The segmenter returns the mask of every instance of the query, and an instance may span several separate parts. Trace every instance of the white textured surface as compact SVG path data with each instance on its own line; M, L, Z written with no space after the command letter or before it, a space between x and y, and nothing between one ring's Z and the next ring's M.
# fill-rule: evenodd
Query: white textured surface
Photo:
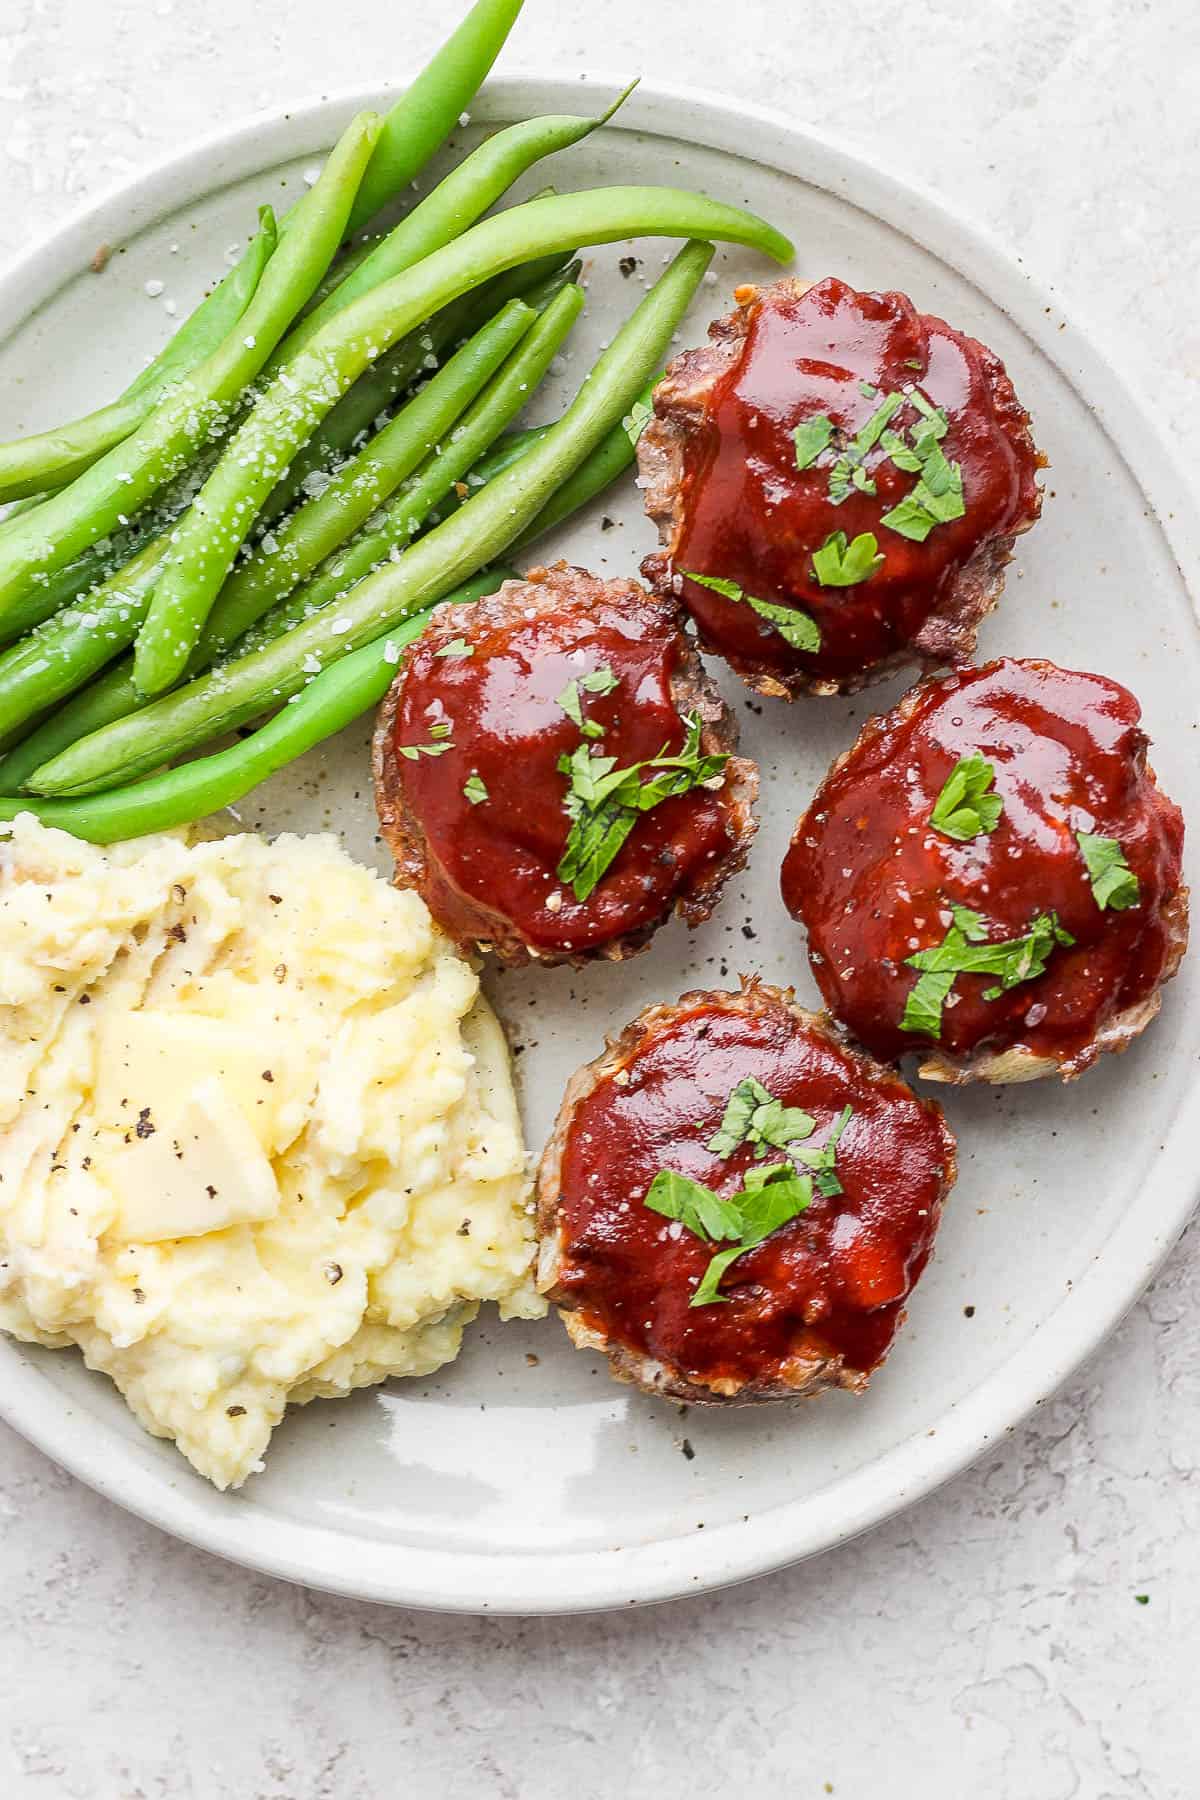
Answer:
M0 1691L0 1793L17 1797L362 1800L393 1791L439 1800L472 1780L484 1796L764 1793L858 1796L885 1779L891 1793L1001 1800L1192 1800L1200 1761L1196 1714L1200 1357L1194 1329L1200 1274L1195 1231L1115 1339L1072 1386L971 1474L864 1542L749 1588L644 1614L558 1622L443 1619L371 1609L257 1580L168 1541L81 1489L6 1431L0 1445L0 1613L7 1656ZM739 0L735 37L717 38L717 10L696 0L529 0L505 68L593 67L690 81L779 106L855 142L990 226L1092 320L1193 463L1200 342L1194 315L1199 148L1189 74L1200 55L1200 17L1186 0L996 0L987 10L953 0L915 0L899 14L841 0ZM234 0L0 0L0 254L49 229L69 207L189 136L256 108L414 67L446 20L427 0L272 6ZM667 52L668 24L694 41Z

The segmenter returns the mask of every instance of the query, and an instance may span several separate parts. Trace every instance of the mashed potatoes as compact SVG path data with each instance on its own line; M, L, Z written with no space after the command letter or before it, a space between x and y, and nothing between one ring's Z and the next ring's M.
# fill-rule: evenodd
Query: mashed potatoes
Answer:
M40 1345L79 1345L89 1366L110 1376L147 1430L174 1440L197 1469L223 1489L255 1472L285 1405L435 1368L453 1358L481 1299L496 1299L507 1317L541 1313L528 1276L533 1244L524 1154L503 1041L470 967L449 949L417 895L398 892L349 860L331 838L237 836L191 846L170 836L97 850L21 816L0 846L0 1328Z

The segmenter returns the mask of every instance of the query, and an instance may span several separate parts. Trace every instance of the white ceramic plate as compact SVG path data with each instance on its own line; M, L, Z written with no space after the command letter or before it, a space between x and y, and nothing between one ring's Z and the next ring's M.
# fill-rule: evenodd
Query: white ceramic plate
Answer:
M34 1442L109 1497L189 1541L273 1574L376 1600L447 1609L549 1612L649 1601L729 1582L818 1551L890 1515L966 1465L1071 1372L1131 1304L1181 1230L1195 1198L1200 956L1170 988L1161 1020L1134 1049L1073 1085L941 1094L961 1145L961 1178L894 1355L864 1398L688 1415L610 1383L601 1364L570 1349L560 1325L477 1324L459 1363L437 1376L293 1412L278 1432L264 1473L238 1494L217 1495L167 1446L143 1435L105 1380L87 1373L76 1356L0 1344L0 1412ZM1135 403L1049 293L933 203L782 119L688 94L641 91L607 130L556 164L558 185L665 180L747 203L794 235L802 274L839 273L861 287L897 287L994 347L1006 361L1052 463L1043 522L1021 541L1004 600L984 629L979 653L1039 654L1126 680L1142 698L1162 781L1196 821L1197 622L1180 568L1195 569L1200 536L1191 504ZM173 324L143 284L158 278L183 318L267 194L289 201L312 160L369 94L325 102L209 141L85 213L29 256L0 283L0 373L4 435L50 423L109 397ZM791 825L832 755L851 741L865 713L892 704L902 683L854 699L762 707L726 684L764 778L763 822L746 879L697 935L674 926L632 964L492 977L489 988L518 1045L530 1143L543 1141L568 1072L647 1001L756 970L813 998L801 938L778 902L777 871ZM379 860L362 728L279 777L241 809L247 828L337 828L354 855ZM637 276L621 278L616 245L590 259L590 304L563 381L538 406L556 411L670 247L641 245ZM631 482L547 548L602 571L630 573L653 540ZM468 133L535 112L587 109L618 85L547 80L489 85ZM696 342L738 281L767 273L750 255L720 252L685 335ZM121 247L102 277L87 270L99 242Z

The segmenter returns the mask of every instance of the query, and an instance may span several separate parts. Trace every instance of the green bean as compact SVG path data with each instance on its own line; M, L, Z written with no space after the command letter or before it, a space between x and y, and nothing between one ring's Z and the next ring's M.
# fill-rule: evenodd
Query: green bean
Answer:
M454 341L473 332L511 298L521 298L536 311L542 311L564 284L576 280L582 265L568 254L548 257L514 270L444 308L366 369L326 416L268 497L259 515L261 523L270 524L298 499L310 474L325 472Z
M155 545L155 568L169 547L169 528L191 498L215 455L211 449L120 532L99 540L72 563L48 577L36 577L0 624L0 646L9 643L12 649L0 659L0 719L6 727L29 717L22 689L11 684L16 669L31 662L22 644L11 641L32 629L40 648L50 654L64 676L67 668L61 661L63 634L70 640L79 619L97 617L109 645L100 662L131 644L147 608L149 588L138 578L137 593L146 595L133 618L125 575L126 565L153 541ZM81 680L96 667L94 644L81 670ZM78 683L67 680L65 688L55 683L56 698ZM11 738L10 731L0 734L0 743ZM138 574L139 564L130 569L131 579Z
M293 328L271 367L293 356L354 299L400 274L463 234L537 161L579 142L607 122L632 91L630 86L598 119L569 115L550 115L518 123L493 135L469 155L348 274L315 310Z
M246 647L270 640L328 604L411 541L438 506L527 403L571 329L585 301L580 288L566 287L460 421L444 446L432 455L412 480L404 484L377 516L376 522L351 541L295 593L261 620L261 632Z
M365 293L338 314L286 364L231 441L175 535L173 555L159 583L137 644L135 674L143 693L156 694L171 684L183 669L220 586L280 470L367 365L423 318L496 273L575 241L608 242L636 234L685 236L704 231L787 258L792 246L769 225L747 213L684 190L613 188L534 201L479 223L424 261Z
M269 262L248 308L220 346L155 406L135 432L95 463L73 483L0 535L0 618L8 611L38 573L52 574L75 559L95 539L114 530L122 514L133 513L170 480L209 435L222 412L257 373L333 255L379 127L374 115L362 115L352 123L330 156L316 185L310 191L304 229L287 233Z
M239 261L183 324L158 356L135 378L111 406L37 436L0 445L0 499L31 494L69 482L136 429L161 394L200 365L223 342L248 306L276 240L273 216L265 209L259 212L263 227ZM407 185L449 134L487 74L520 11L522 0L481 0L384 119L344 229L352 234L382 205ZM279 228L285 233L306 219L311 196L305 194Z
M20 791L35 769L84 736L136 710L140 702L133 685L130 658L122 657L61 704L52 708L45 717L0 756L0 794Z
M342 282L356 271L369 256L373 255L388 234L377 232L371 236L344 248L328 271L300 316L300 323L307 321ZM540 197L557 191L553 185L548 185L531 197Z
M528 343L517 350L453 432L444 451L431 459L431 468L404 485L394 501L384 508L378 528L356 539L346 553L350 568L344 580L325 575L329 597L348 581L357 579L416 532L427 516L525 404L584 305L581 290L572 283L562 288L529 336ZM160 678L157 657L164 643L157 630L164 591L169 591L179 545L188 524L200 516L196 514L173 534L173 546L137 640L134 661L134 685L143 696L159 693L196 665L196 648L207 634L207 626L193 640L189 633L188 654L181 669L175 669L179 624L162 628L172 632L170 665L175 671L168 682ZM220 627L214 637L217 646L238 635ZM330 533L329 551L348 534L347 530ZM330 507L322 518L336 527L337 513ZM345 509L345 488L339 475L336 484ZM531 310L516 300L524 316L532 317ZM210 653L197 664L202 668L214 659ZM297 579L315 565L311 562L298 572ZM262 605L245 623L267 609ZM288 581L281 594L295 585ZM144 672L148 661L153 673Z
M380 136L351 211L347 230L356 232L415 177L446 140L474 98L504 44L521 9L522 0L478 0L465 19L385 117Z
M148 522L135 529L125 530L110 539L102 539L74 562L43 581L33 584L0 623L0 646L10 644L54 616L71 602L95 587L120 568L149 538L154 527Z
M515 540L514 548L522 548L558 526L609 487L618 476L634 463L640 428L648 415L654 389L665 372L660 369L639 395L629 413L607 436L553 495L539 514Z
M299 315L298 324L311 316L330 294L371 255L384 234L377 232L371 236L343 247Z
M107 581L0 655L0 747L12 742L26 723L75 690L131 644L148 607L149 597L170 541L166 532L146 545Z
M694 242L683 249L606 350L569 408L543 441L401 556L361 582L338 602L260 650L232 660L145 709L79 741L33 773L28 785L42 794L82 793L131 779L286 700L305 685L309 674L389 631L496 559L544 507L548 499L619 423L658 364L711 259L712 245Z
M131 431L157 396L187 374L217 348L241 318L257 290L269 259L277 247L281 228L271 206L258 207L259 228L237 260L202 303L184 321L161 350L124 389L116 404L142 400L144 407L130 427ZM62 480L72 479L78 468Z
M125 663L101 676L0 761L0 791L15 791L39 765L88 733L132 711L138 702ZM662 375L660 370L638 397L629 417L616 426L551 498L543 510L516 542L525 546L564 521L601 492L634 461L638 409L650 407L654 387ZM518 462L533 446L543 441L553 427L543 425L507 435L472 467L470 481L476 490ZM238 647L240 654L270 639L251 630ZM274 609L283 629L305 614L284 621L285 608ZM347 667L345 662L333 665L335 669ZM454 595L454 603L468 595ZM375 695L362 704L374 704Z
M309 503L292 514L226 582L194 653L197 668L206 667L274 604L285 596L370 517L431 453L440 439L454 427L537 320L537 314L520 300L513 300L457 352L422 390Z
M635 460L637 431L633 415L620 423L549 500L546 506L514 542L513 549L523 549L553 529L602 492ZM533 446L541 442L553 427L547 425L510 433L474 464L465 479L468 490L475 491L521 460ZM660 370L635 401L635 407L649 408L654 388L663 375ZM448 495L440 507L441 517L446 517L470 496ZM0 763L0 780L4 769Z
M12 503L6 510L3 519L0 523L0 529L40 506L45 499L51 497L50 492L45 492L28 496Z
M506 434L470 468L463 480L439 505L438 522L458 509L473 493L520 460L533 446L543 440L552 427L546 426L526 428Z
M277 243L277 227L269 206L259 211L260 228L247 251L201 308L194 312L159 355L115 401L72 422L0 445L0 500L36 496L45 489L67 485L135 431L159 397L196 367L227 337L244 314Z
M233 805L283 767L366 712L381 699L394 679L399 653L427 627L429 612L417 613L387 636L363 646L319 675L304 692L249 737L224 750L104 793L79 799L39 800L28 797L0 798L0 820L9 820L30 811L47 826L60 828L90 842L104 844L180 827ZM465 605L495 591L513 572L491 568L447 597L449 603Z

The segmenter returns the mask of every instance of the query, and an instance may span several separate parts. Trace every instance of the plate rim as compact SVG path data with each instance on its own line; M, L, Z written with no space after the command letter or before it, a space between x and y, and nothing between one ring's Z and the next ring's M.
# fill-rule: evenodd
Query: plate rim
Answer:
M716 1528L613 1549L554 1552L457 1553L339 1533L279 1515L254 1516L236 1494L218 1495L184 1470L167 1477L145 1443L124 1439L118 1473L108 1467L109 1432L78 1434L69 1399L47 1406L47 1379L19 1342L5 1338L0 1417L40 1450L106 1498L179 1539L247 1568L354 1598L432 1610L523 1615L584 1612L676 1598L764 1574L846 1542L937 1490L1009 1433L1092 1355L1142 1293L1185 1228L1199 1196L1188 1143L1200 1121L1199 1078L1182 1101L1161 1147L1152 1179L1097 1255L1032 1334L967 1395L881 1456L810 1496ZM774 168L865 211L935 255L1002 309L1087 403L1140 492L1171 550L1195 613L1198 597L1184 570L1198 564L1200 514L1155 425L1073 303L1068 314L1050 284L1037 280L995 237L918 184L890 175L862 151L765 108L690 86L654 82L640 86L607 130L670 136ZM7 336L85 266L97 241L133 237L163 217L262 169L321 151L353 110L404 90L386 84L338 91L282 110L263 110L201 137L79 208L26 249L0 276L0 335ZM536 72L487 82L471 108L474 119L492 122L562 105L564 95L609 85L607 74L589 71L581 77Z

